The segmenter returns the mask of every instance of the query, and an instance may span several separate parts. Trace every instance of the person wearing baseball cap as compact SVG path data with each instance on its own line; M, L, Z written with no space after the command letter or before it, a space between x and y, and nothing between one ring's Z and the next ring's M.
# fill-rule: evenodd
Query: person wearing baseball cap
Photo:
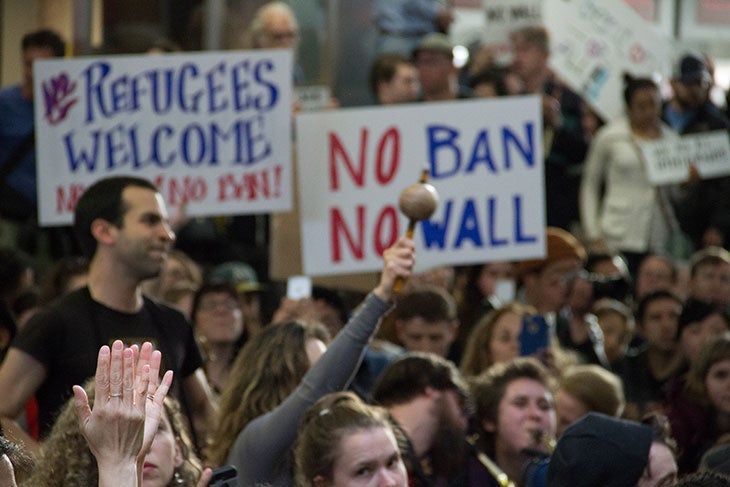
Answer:
M418 71L421 85L421 101L445 101L471 97L470 91L458 84L458 71L453 61L453 53L454 45L444 33L431 33L423 38L412 52L413 61Z
M712 86L712 77L706 60L700 53L688 52L680 58L674 68L670 82L673 95L663 106L662 117L670 126L681 135L730 130L730 121L723 113L709 98L709 92ZM692 240L696 249L711 245L726 246L730 244L730 200L726 197L730 189L730 176L710 179L700 179L696 169L690 171L688 184L684 191L684 196L675 204L678 221L682 229Z

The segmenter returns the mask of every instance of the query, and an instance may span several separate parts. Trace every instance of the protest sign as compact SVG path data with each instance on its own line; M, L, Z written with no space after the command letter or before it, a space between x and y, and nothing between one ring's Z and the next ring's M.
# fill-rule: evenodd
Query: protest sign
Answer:
M482 41L484 45L491 46L500 59L510 56L510 34L514 31L529 25L542 25L542 8L543 0L483 0L483 7L482 14L485 19Z
M723 130L687 135L679 137L654 141L643 141L640 145L646 165L647 176L652 184L657 185L685 182L689 174L689 165L694 164L702 178L706 179L723 176L730 174L730 139L727 132Z
M86 187L98 179L118 175L134 175L154 180L169 205L186 203L187 214L193 216L256 213L291 209L291 87L292 54L285 51L232 51L219 53L96 57L38 61L34 71L39 220L42 225L70 224L76 201Z
M599 115L608 120L624 114L624 104L622 95L624 71L636 76L668 75L674 53L671 39L660 32L656 26L645 20L633 9L622 1L578 0L544 0L543 11L544 22L551 36L551 48L550 63L557 73L568 85L585 99Z
M329 87L325 85L311 85L309 86L298 86L294 88L294 92L295 98L299 104L302 111L313 111L325 109L331 101L331 93Z
M319 275L380 270L382 251L406 232L407 220L398 210L398 198L402 190L417 181L422 169L428 169L431 183L440 194L440 203L431 219L418 224L414 238L418 247L419 268L424 269L443 264L462 264L500 260L525 259L544 255L544 181L539 97L531 96L341 110L298 115L296 123L303 266L305 275Z

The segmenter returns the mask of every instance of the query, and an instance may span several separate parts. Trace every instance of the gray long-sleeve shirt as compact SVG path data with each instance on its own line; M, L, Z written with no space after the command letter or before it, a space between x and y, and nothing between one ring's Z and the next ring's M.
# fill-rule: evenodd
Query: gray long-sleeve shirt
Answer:
M228 456L228 462L238 469L238 487L249 487L258 485L285 486L293 485L290 450L296 439L300 420L305 411L325 394L346 389L361 361L365 349L376 329L383 315L391 306L371 293L367 297L358 311L348 322L332 342L323 356L308 370L299 386L275 409L252 420L239 434Z

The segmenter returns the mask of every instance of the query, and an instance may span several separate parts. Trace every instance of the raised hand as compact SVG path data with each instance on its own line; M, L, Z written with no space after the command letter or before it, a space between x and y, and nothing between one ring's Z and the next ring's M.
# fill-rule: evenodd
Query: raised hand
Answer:
M379 284L373 291L377 296L386 301L390 301L392 297L392 289L395 282L398 277L406 279L410 276L415 260L415 246L413 240L406 237L400 237L396 243L383 252L383 268Z
M137 481L135 463L142 444L145 420L145 401L137 399L143 385L145 389L149 380L149 365L145 366L142 372L140 389L135 390L134 363L134 351L130 348L124 348L121 341L115 341L110 351L108 346L101 347L98 356L95 380L94 402L93 410L90 406L86 391L78 385L73 387L74 402L79 420L79 427L97 461L100 485L133 486Z

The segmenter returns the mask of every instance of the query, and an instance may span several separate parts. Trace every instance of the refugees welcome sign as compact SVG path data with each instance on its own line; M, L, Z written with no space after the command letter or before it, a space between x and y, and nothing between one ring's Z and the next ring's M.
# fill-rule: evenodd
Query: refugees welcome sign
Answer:
M419 269L444 264L464 264L497 260L519 260L544 255L544 185L540 106L539 97L522 97L341 110L326 113L304 114L297 117L297 143L303 266L305 274L317 275L379 270L381 253L406 231L407 219L398 210L398 197L402 190L417 181L422 169L427 169L441 200L432 218L418 225L415 236L418 249Z
M118 175L135 175L154 180L169 205L187 204L187 213L192 216L284 211L291 209L291 53L283 51L233 51L224 53L124 56L38 61L34 70L39 208L40 224L54 225L70 223L77 199L86 187L100 178Z

